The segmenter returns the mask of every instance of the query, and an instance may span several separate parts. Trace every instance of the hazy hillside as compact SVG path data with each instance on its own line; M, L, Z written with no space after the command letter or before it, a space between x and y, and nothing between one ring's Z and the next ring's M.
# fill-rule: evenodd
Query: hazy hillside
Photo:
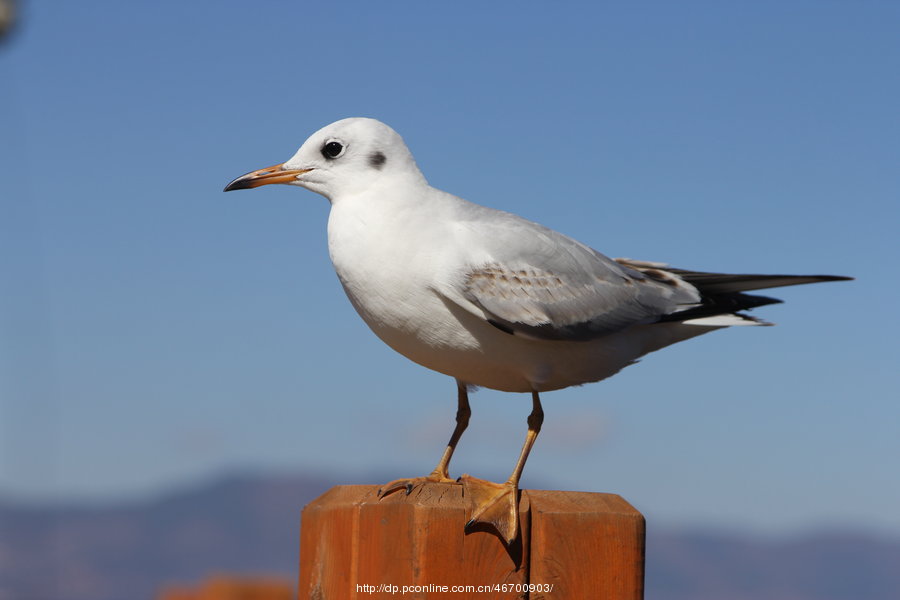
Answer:
M194 582L214 572L297 575L299 508L332 485L321 478L262 478L232 478L194 490L180 492L140 504L86 508L31 508L0 502L0 600L150 600L162 583ZM900 597L900 541L852 535L823 534L775 541L746 538L732 534L667 532L651 525L647 549L647 600L895 600Z

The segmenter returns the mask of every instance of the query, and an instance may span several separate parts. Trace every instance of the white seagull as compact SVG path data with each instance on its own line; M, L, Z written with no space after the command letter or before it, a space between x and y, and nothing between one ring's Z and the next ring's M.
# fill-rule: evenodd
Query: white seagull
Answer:
M670 268L662 263L610 258L565 235L509 213L477 205L430 186L401 137L386 124L370 118L349 118L332 123L313 134L287 162L243 175L225 186L227 191L278 183L303 187L329 199L331 206L327 229L330 256L343 288L358 313L381 340L412 361L456 379L458 392L456 427L436 469L426 477L393 481L380 490L382 495L427 482L461 482L472 501L472 517L466 528L479 524L492 526L508 544L518 535L518 481L544 418L538 393L605 379L649 352L726 326L768 324L740 312L780 300L742 293L748 290L847 279L839 276L741 275L700 272ZM510 478L502 485L464 475L457 481L448 476L449 461L471 415L467 394L470 385L531 394L533 403L525 442Z

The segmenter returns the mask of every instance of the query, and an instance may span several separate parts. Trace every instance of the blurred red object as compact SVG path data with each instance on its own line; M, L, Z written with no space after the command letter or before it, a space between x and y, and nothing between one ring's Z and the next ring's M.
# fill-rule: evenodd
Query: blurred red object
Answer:
M247 578L223 575L209 578L198 587L168 586L158 595L157 600L293 600L295 596L292 583L285 580L270 578Z

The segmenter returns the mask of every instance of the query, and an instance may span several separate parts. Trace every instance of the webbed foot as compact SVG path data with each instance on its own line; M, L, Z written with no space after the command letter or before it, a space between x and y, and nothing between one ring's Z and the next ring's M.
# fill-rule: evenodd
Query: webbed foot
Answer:
M468 475L464 475L459 479L464 486L464 493L470 498L472 505L472 517L466 525L467 532L474 526L480 524L488 525L496 530L509 546L518 534L518 503L519 491L517 485L510 481L500 484L472 477Z

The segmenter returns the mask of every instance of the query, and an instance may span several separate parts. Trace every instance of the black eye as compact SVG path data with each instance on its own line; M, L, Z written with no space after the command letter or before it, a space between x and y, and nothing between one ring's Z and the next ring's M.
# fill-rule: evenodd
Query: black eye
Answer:
M322 155L327 159L333 159L337 158L343 154L345 147L340 142L332 140L325 143L321 150Z

